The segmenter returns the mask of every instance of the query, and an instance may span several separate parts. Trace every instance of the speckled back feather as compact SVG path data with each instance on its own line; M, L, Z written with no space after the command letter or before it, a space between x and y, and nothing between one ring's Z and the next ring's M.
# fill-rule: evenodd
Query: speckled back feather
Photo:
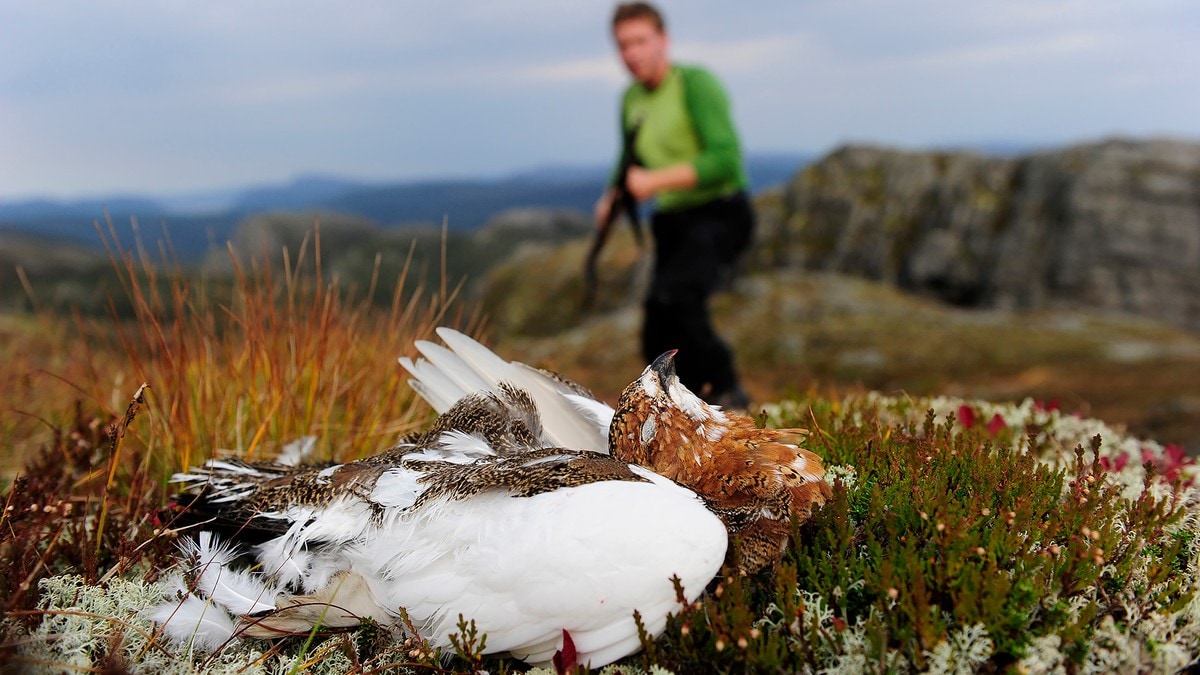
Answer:
M495 391L479 392L466 395L440 416L428 430L411 434L401 439L394 449L405 452L436 446L441 443L445 433L454 432L477 436L492 450L499 454L515 453L537 448L554 446L552 439L546 438L537 406L528 393L506 382L498 385Z

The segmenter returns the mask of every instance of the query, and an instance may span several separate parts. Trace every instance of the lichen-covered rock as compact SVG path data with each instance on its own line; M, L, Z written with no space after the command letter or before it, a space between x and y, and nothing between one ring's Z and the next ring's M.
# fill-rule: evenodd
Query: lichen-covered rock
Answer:
M763 232L762 247L785 254L772 256L784 265L861 275L963 305L1023 308L1082 306L1115 310L1151 317L1192 329L1200 329L1200 143L1164 140L1139 141L1115 140L1016 157L991 157L963 152L921 153L855 146L840 149L796 175L785 192L781 226Z

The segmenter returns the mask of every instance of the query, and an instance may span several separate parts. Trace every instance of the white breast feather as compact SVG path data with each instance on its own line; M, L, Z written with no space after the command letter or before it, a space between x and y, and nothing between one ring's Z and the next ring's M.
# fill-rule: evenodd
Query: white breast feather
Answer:
M200 651L209 652L217 649L236 632L236 624L226 609L196 595L187 595L182 602L165 602L144 610L146 617L163 626L163 633L176 643L186 645ZM166 581L167 587L172 590L172 594L187 594L181 574L175 574Z
M441 498L412 513L389 507L379 528L340 550L341 565L324 560L320 575L327 584L332 571L346 568L363 576L374 599L385 608L403 607L435 643L446 648L460 613L475 619L480 631L487 634L489 651L512 651L536 663L547 661L560 644L561 630L568 629L580 653L600 664L634 650L638 639L631 612L641 610L650 632L660 631L675 602L670 576L679 575L690 599L699 595L723 562L727 541L725 528L692 492L646 469L631 468L650 483L607 481L520 498L489 492L461 500ZM310 533L291 532L256 550L264 569L276 568ZM413 494L403 472L387 472L375 488L378 495ZM316 515L312 526L328 533L353 515L353 509L340 509L340 516Z
M232 566L237 553L228 543L219 543L211 532L200 532L197 539L183 539L181 546L186 557L193 561L196 577L195 585L199 591L236 614L247 615L274 609L277 590L267 586L259 577Z
M692 420L702 422L714 419L713 410L698 397L683 386L677 378L672 378L668 391L669 398L680 410Z
M372 526L372 509L365 501L354 495L344 495L333 500L326 506L318 510L311 509L306 507L297 509L297 514L309 515L310 520L302 530L301 537L303 541L348 542L361 538ZM306 522L301 518L292 518L298 522Z
M288 546L285 537L278 537L255 547L255 552L259 560L263 561L262 568L267 575L273 577L280 586L289 587L293 586L300 587L304 579L311 576L315 556L309 551L302 549L297 550Z

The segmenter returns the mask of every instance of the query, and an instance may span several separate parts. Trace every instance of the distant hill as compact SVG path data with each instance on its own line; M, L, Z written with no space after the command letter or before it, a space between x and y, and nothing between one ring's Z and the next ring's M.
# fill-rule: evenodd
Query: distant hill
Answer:
M364 188L364 182L325 176L312 175L298 177L288 184L277 186L263 186L248 188L237 193L229 210L236 212L255 212L275 210L303 210L322 207L332 200L336 200L349 193Z
M377 183L318 175L304 175L284 184L153 197L117 195L69 201L39 199L0 203L0 237L6 232L41 236L99 248L94 222L100 222L107 231L106 216L121 242L134 241L136 219L141 237L151 243L163 238L164 223L176 254L184 261L198 260L213 248L222 249L240 223L259 214L274 212L320 212L364 218L381 227L424 225L440 226L444 220L452 231L467 232L476 230L497 214L513 209L532 208L572 209L588 214L609 170L606 166L542 166L499 178L429 180L394 183ZM788 154L748 155L747 163L754 191L783 184L813 158L808 155Z

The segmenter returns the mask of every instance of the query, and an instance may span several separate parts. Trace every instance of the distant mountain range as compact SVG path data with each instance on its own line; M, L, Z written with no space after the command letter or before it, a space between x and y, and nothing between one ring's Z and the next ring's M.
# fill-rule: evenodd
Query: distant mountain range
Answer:
M363 217L382 227L422 224L446 225L456 231L474 231L500 212L519 207L569 208L589 212L609 169L603 166L547 166L499 178L430 180L396 183L374 183L317 175L301 176L285 184L162 196L120 195L65 201L38 199L0 203L0 237L5 231L69 241L90 246L101 245L93 223L99 222L107 231L106 217L122 242L133 241L136 220L141 236L153 241L161 237L164 224L176 254L183 259L196 259L213 247L223 247L239 223L250 216L266 212L329 212ZM815 158L808 154L753 154L746 158L754 192L783 183Z

